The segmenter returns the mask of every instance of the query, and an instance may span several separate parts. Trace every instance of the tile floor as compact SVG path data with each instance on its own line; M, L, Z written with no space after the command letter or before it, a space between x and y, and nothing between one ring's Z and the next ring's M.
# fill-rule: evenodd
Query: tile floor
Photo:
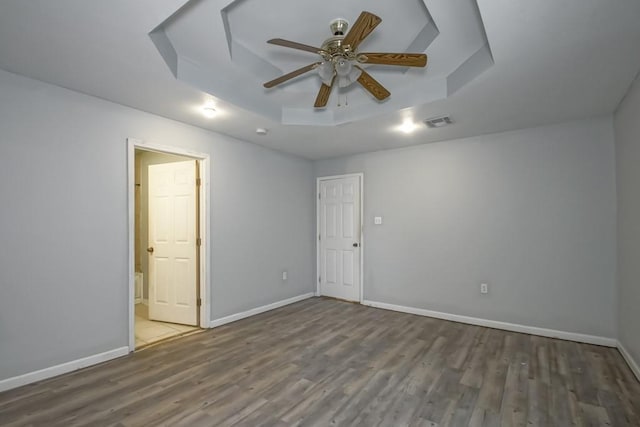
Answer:
M149 320L148 313L148 306L141 304L135 304L135 329L136 349L168 338L189 333L200 329L194 326L169 323Z

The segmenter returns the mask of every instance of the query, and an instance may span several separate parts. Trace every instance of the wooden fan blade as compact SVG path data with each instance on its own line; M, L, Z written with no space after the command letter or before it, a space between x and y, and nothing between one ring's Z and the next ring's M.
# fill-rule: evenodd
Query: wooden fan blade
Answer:
M376 27L382 20L381 18L367 11L363 11L358 18L343 40L343 45L350 45L352 51L355 51L357 47Z
M322 49L307 45L287 40L278 38L266 41L267 43L300 50L316 53L322 52Z
M370 92L373 96L379 100L383 100L390 96L390 92L370 75L360 67L355 66L362 72L360 76L357 80L363 87L365 89Z
M316 99L314 105L315 108L322 108L326 106L328 102L334 82L335 82L336 76L334 75L329 86L323 83L319 91Z
M414 67L425 67L427 63L427 54L405 53L362 53L357 56L358 61L362 63L375 64L390 65Z
M321 62L317 62L293 71L289 73L275 79L271 81L264 83L264 88L271 88L291 79L312 70L322 63Z

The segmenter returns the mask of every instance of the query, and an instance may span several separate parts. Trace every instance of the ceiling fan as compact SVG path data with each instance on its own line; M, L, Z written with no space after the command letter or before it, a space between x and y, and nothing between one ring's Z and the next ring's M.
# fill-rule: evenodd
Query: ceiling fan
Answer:
M349 32L345 34L348 27L348 22L340 18L331 22L330 27L334 36L325 40L320 48L315 47L279 38L268 40L267 43L314 53L320 55L322 60L293 71L263 84L265 88L271 88L305 73L317 69L322 82L322 84L314 104L316 108L326 107L332 89L336 81L339 87L345 87L357 81L361 86L379 100L383 100L390 96L390 92L357 64L377 64L410 67L425 67L427 62L427 55L417 53L361 53L357 51L358 45L382 22L381 18L367 11L363 11Z

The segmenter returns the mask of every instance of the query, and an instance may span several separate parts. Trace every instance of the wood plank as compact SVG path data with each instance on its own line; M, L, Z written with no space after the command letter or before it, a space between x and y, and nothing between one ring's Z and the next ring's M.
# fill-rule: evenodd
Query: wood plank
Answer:
M490 426L609 425L640 426L640 385L615 349L594 346L484 328L367 307L323 298L313 298L224 326L146 349L124 358L0 394L0 426L184 425L285 426L297 425Z

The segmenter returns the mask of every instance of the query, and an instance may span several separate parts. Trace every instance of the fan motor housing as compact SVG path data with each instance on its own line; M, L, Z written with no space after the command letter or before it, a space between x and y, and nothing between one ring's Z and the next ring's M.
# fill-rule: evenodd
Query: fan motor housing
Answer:
M322 50L332 55L343 52L343 42L344 36L338 35L339 36L330 37L324 41L321 47Z
M323 51L327 52L331 56L344 53L343 40L347 31L349 27L349 24L347 20L343 18L336 18L330 22L329 27L333 36L329 38L324 41L321 47Z

